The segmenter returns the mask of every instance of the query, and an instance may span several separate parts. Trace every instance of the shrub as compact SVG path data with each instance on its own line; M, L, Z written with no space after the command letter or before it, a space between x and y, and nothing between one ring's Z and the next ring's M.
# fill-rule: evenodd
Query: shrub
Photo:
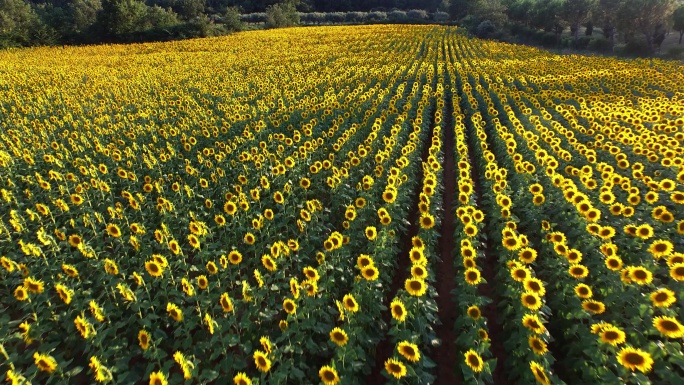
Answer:
M575 49L579 49L581 50L586 49L588 45L591 40L591 36L580 36L574 43Z
M432 16L433 21L438 22L445 22L449 20L449 14L446 12L439 11L433 13Z
M664 58L674 60L684 60L684 47L678 46L674 46L676 47L671 47L664 56Z
M378 11L374 11L367 14L366 22L383 22L387 20L387 14L386 12Z
M414 10L409 10L407 13L408 18L416 20L426 20L430 17L429 16L426 10L412 9Z
M344 22L345 20L345 14L342 12L334 12L332 13L328 13L324 14L325 16L325 21L335 24L339 24Z
M392 11L387 14L387 18L392 22L405 22L407 19L407 13L404 11L399 10L396 10Z
M241 31L245 29L245 24L241 20L239 11L237 7L228 7L224 13L223 18L223 24L226 29L230 31Z
M611 41L606 38L602 36L598 36L591 39L586 47L590 50L601 52L607 52L611 50Z
M545 32L547 33L543 33L541 44L546 47L551 47L556 46L558 42L556 34L552 32Z
M362 22L367 19L368 14L364 12L347 12L345 16L345 21L348 22Z
M266 28L277 28L290 27L299 24L300 20L299 15L294 4L289 2L284 3L279 3L269 6L266 11Z
M244 14L240 17L243 22L248 23L262 23L266 22L266 13L252 13L248 14Z
M478 25L475 30L475 35L480 38L489 38L495 34L496 30L497 30L495 25L489 20L485 20L478 24Z

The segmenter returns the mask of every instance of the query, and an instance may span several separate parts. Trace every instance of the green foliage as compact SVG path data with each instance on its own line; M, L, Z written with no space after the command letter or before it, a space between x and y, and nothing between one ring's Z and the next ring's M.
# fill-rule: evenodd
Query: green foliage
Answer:
M673 29L679 32L680 36L679 40L679 44L682 44L682 37L684 34L684 4L681 4L673 13L672 19L673 23Z
M266 28L278 28L289 27L297 25L300 23L300 18L297 12L295 3L291 1L281 3L273 4L266 9Z
M223 15L223 24L226 29L230 31L243 31L246 27L244 22L241 21L239 9L236 7L228 7Z
M98 23L103 36L104 40L118 40L120 37L142 31L141 25L148 13L148 8L141 0L104 0L102 4L102 9L98 15Z
M36 14L27 3L22 0L0 0L0 48L28 45L31 41L31 31L37 20Z

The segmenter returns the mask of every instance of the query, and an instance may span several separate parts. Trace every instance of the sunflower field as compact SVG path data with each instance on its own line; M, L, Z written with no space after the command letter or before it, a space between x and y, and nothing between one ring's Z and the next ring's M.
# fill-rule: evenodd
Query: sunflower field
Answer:
M0 380L12 384L396 384L682 384L684 373L684 67L674 62L556 55L537 49L469 38L456 27L377 25L252 31L226 37L133 45L36 48L0 51Z

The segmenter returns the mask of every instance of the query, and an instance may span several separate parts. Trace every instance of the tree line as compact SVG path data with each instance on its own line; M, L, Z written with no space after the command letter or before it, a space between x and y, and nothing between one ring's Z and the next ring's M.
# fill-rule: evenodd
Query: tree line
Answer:
M291 26L302 22L310 24L363 22L454 22L467 28L477 36L507 40L512 37L546 45L556 45L563 41L577 47L593 44L610 50L619 42L653 53L668 31L679 31L680 41L684 33L684 0L338 0L334 1L324 0L0 0L0 48L18 46L69 44L83 44L167 40L218 35L244 29L247 22L261 22L267 27ZM570 29L572 38L561 39L562 32Z

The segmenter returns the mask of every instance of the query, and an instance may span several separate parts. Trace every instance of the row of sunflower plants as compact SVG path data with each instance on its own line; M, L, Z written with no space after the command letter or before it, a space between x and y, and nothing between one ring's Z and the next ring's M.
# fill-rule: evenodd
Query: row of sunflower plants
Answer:
M487 319L480 310L491 303L491 299L479 292L479 285L488 284L480 274L484 257L485 241L483 231L485 215L478 207L477 195L475 191L471 158L466 136L466 129L460 107L461 103L459 93L452 91L450 96L453 111L455 146L454 152L458 171L457 183L458 189L458 197L455 214L458 218L455 225L454 240L459 247L454 251L455 283L454 301L458 308L465 310L464 314L456 319L454 326L457 335L456 344L465 361L456 370L463 376L466 383L473 384L492 382L492 373L497 362L492 356ZM453 65L448 65L448 73L451 91L457 89L455 70Z
M513 199L508 195L514 190L508 184L507 179L521 178L515 173L509 174L509 169L517 170L505 162L506 155L512 147L508 142L494 135L500 124L497 118L491 118L489 114L485 114L486 118L482 118L483 111L487 112L491 103L484 95L484 88L471 72L458 73L465 93L464 104L471 118L471 134L478 139L476 150L479 154L477 161L482 162L481 169L486 170L481 180L488 193L483 193L483 201L492 213L490 232L486 235L496 254L500 256L498 263L508 268L498 270L497 277L505 283L501 289L501 295L504 300L503 317L518 320L504 325L504 331L510 336L502 343L508 352L517 352L515 359L509 359L508 364L509 377L523 379L529 382L536 381L543 384L556 383L563 383L552 369L555 359L547 347L553 339L544 324L551 315L551 309L545 305L545 296L546 290L543 282L535 277L534 267L530 265L536 259L537 253L526 235L517 227L520 219L512 214ZM498 159L503 162L504 167L499 166ZM518 360L522 360L520 364L512 364Z

